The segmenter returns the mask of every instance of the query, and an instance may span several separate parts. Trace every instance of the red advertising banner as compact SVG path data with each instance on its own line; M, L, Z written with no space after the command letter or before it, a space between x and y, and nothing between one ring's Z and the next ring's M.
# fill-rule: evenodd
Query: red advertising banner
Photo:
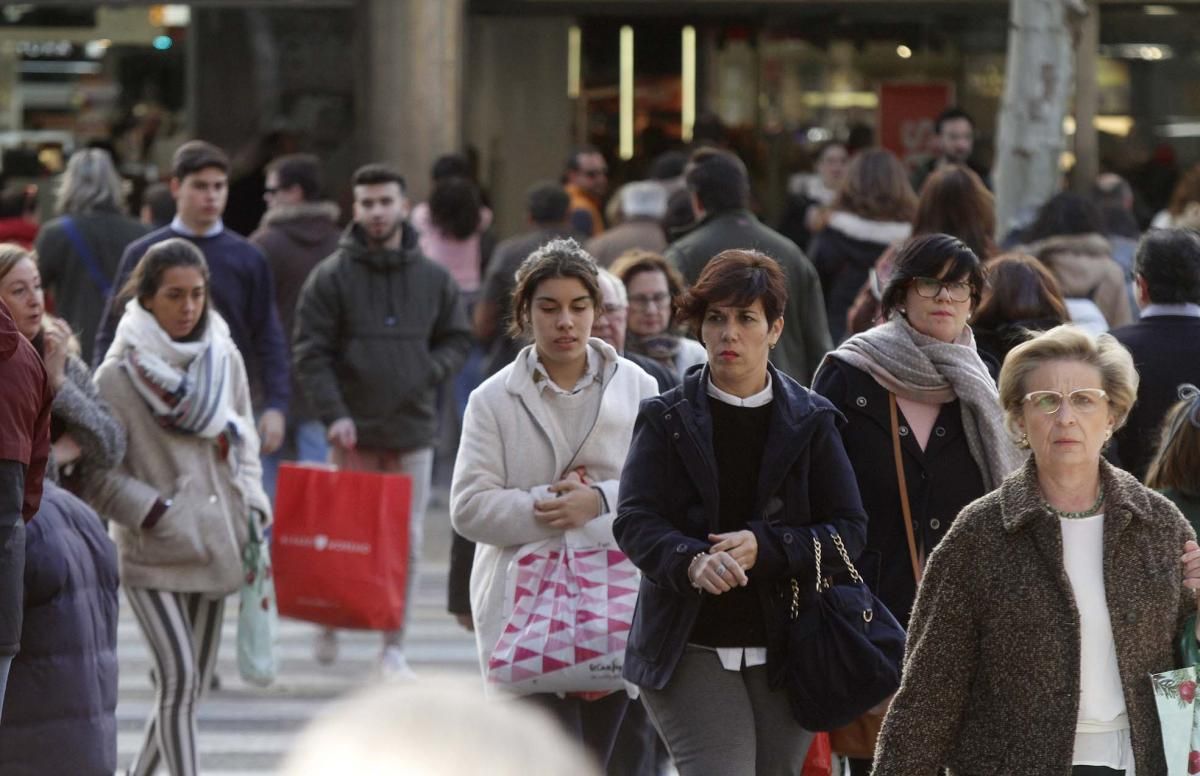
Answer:
M947 82L903 83L886 83L880 86L879 93L878 121L880 145L896 154L910 170L926 159L939 153L933 124L938 114L953 103L954 97L953 85Z

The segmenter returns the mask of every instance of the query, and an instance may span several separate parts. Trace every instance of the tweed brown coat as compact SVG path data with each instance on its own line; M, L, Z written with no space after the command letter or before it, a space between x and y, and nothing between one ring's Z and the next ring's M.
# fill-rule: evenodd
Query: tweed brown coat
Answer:
M878 743L874 776L934 776L943 765L954 776L1070 776L1079 698L1080 623L1064 564L1059 520L1043 506L1033 458L998 489L966 506L930 557L911 619L902 685L886 717ZM1105 487L1104 566L1105 585L1138 776L1167 773L1149 675L1179 667L1174 647L1186 617L1196 611L1193 596L1182 585L1181 553L1194 532L1173 504L1126 473L1101 460L1101 478Z

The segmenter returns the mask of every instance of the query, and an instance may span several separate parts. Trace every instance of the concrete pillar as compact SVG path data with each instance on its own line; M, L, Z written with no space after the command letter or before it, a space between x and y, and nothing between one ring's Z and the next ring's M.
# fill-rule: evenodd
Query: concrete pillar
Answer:
M438 155L462 150L462 82L464 51L465 0L363 0L364 38L366 44L363 117L365 148L371 160L387 162L399 168L408 181L412 198L423 199L428 193L430 165Z
M573 19L566 17L520 17L478 16L470 19L467 76L469 99L466 103L465 141L479 152L481 182L492 196L498 235L505 238L526 228L526 194L528 188L540 179L558 180L571 144L572 101L567 97L567 33Z

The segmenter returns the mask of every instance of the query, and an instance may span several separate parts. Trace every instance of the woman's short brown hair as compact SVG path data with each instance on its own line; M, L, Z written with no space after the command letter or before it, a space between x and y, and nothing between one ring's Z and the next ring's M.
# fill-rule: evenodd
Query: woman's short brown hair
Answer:
M999 375L999 396L1005 415L1005 424L1014 437L1019 436L1016 418L1021 415L1023 399L1027 392L1025 382L1030 374L1045 363L1052 361L1074 361L1090 365L1098 370L1114 417L1114 430L1123 426L1136 399L1139 377L1129 351L1110 334L1093 335L1081 328L1070 324L1063 324L1031 338L1013 348L1006 357Z
M1164 418L1160 443L1147 471L1145 483L1148 487L1159 489L1173 488L1191 496L1200 496L1200 391L1194 386L1184 384L1179 389L1181 400L1172 407Z
M529 321L532 304L537 288L543 281L556 278L574 278L582 283L593 303L594 309L598 311L604 306L599 283L597 266L591 257L574 239L553 239L530 254L522 263L516 273L512 299L512 317L509 323L509 334L514 340L528 337Z
M679 321L689 325L693 335L699 338L705 311L712 305L726 305L747 308L760 299L769 326L781 317L786 306L788 294L786 276L776 261L765 254L753 250L731 249L719 253L706 264L695 284L684 293L678 306Z

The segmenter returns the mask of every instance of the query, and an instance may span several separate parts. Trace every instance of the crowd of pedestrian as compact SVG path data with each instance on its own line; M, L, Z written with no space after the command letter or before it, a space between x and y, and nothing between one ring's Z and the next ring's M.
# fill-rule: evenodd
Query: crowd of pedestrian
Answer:
M535 183L526 198L527 231L503 236L468 157L450 153L435 161L428 201L413 203L402 171L374 162L355 171L347 217L326 196L319 157L285 154L265 165L264 215L246 238L226 226L230 158L200 139L181 144L164 187L144 195L142 219L128 217L121 181L104 150L77 151L59 182L54 219L38 225L26 188L0 194L0 773L25 774L115 772L118 586L152 655L154 701L129 775L199 773L197 708L214 681L227 597L242 587L246 546L271 528L280 462L307 461L411 479L406 596L412 598L439 457L452 456L448 506L453 529L447 609L474 637L489 704L517 703L513 718L457 715L450 704L486 703L448 688L436 714L393 723L433 729L478 720L523 741L550 717L564 742L557 756L614 776L733 774L797 774L817 733L840 727L800 713L837 695L836 672L798 664L804 643L842 638L807 615L861 585L887 610L860 614L908 633L892 696L855 709L866 737L843 749L851 775L1032 772L1109 776L1166 772L1148 675L1177 668L1176 644L1200 638L1194 596L1200 574L1200 231L1193 173L1145 235L1137 229L1129 183L1107 172L1084 194L1060 192L1000 240L987 172L974 166L972 117L952 108L936 121L940 153L912 171L888 150L828 143L813 151L813 175L794 179L778 231L759 219L744 161L716 145L668 153L610 195L605 155L586 145L570 152L559 180ZM386 694L337 708L289 762L292 773L314 772L311 756L386 734ZM518 595L545 596L553 653L521 680L499 653L525 626L515 618ZM405 652L405 622L381 635L379 676L402 684L419 679ZM549 674L571 664L561 649L615 672L602 683L550 684ZM595 588L636 579L636 604L595 614ZM591 551L606 559L536 586L521 582L536 564L576 564ZM325 666L338 659L337 630L314 629L314 659ZM605 644L554 641L586 630Z

